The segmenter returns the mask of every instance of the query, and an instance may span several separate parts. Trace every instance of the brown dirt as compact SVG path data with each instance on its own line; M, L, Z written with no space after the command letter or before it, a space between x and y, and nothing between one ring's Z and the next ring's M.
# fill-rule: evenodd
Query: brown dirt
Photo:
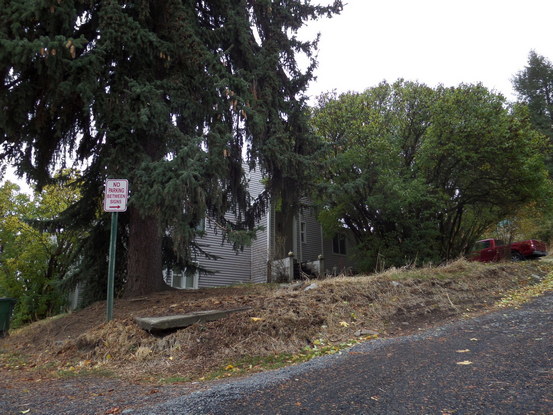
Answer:
M22 329L12 331L10 336L0 340L0 367L14 382L34 377L53 379L70 374L104 375L142 383L187 382L204 379L217 371L224 376L234 374L237 368L244 367L249 371L261 370L252 357L268 358L287 353L293 355L316 345L340 345L353 339L374 338L369 331L359 335L359 330L376 331L379 337L395 336L408 333L453 319L492 309L497 299L508 290L531 284L553 271L553 262L533 261L518 263L483 264L458 261L443 267L409 270L391 270L382 274L370 276L343 277L299 283L291 286L259 285L158 293L142 298L116 300L113 321L105 323L105 302L99 302L83 310L30 325ZM214 322L197 324L184 329L154 335L140 329L134 322L134 317L140 317L181 314L201 310L229 309L246 306L252 308ZM317 287L305 290L313 282Z

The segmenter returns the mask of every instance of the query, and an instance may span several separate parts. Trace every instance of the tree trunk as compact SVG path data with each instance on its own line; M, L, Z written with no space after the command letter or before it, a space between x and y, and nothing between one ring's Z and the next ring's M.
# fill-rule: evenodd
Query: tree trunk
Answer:
M129 211L130 216L129 235L129 243L127 269L127 281L125 286L124 295L126 298L139 296L169 288L162 279L162 263L161 232L158 218L152 215L142 216L136 208L130 206Z

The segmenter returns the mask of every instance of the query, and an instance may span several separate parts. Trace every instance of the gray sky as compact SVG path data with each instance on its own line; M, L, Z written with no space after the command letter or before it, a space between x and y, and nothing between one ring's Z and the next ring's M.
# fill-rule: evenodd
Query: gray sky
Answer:
M451 86L460 84L481 82L484 86L502 93L510 100L516 100L511 84L512 77L526 65L529 51L533 50L553 61L552 21L553 13L553 0L545 0L345 0L346 5L342 14L333 18L311 23L305 31L305 37L320 31L318 80L312 84L308 92L312 97L335 88L338 92L361 91L384 80L392 82L400 78L433 86L440 84Z

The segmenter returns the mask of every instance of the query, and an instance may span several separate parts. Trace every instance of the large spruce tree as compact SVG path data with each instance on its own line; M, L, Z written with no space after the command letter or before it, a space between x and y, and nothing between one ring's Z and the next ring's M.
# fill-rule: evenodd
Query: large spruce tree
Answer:
M0 20L0 128L3 162L11 162L26 179L41 186L49 182L54 167L76 162L83 170L83 198L71 211L74 223L97 223L104 179L110 177L130 179L131 197L128 219L127 296L140 295L161 288L161 239L170 233L174 248L183 256L189 255L195 226L207 211L212 220L224 222L224 213L232 209L241 223L225 225L230 228L252 228L255 218L264 208L263 198L252 204L246 188L242 161L245 154L250 168L259 168L268 175L267 192L293 201L296 181L303 179L304 155L309 152L310 141L305 125L303 92L313 76L316 41L300 41L295 34L306 21L341 11L341 1L322 6L301 0L2 0ZM308 67L302 71L297 62L298 53L308 56Z

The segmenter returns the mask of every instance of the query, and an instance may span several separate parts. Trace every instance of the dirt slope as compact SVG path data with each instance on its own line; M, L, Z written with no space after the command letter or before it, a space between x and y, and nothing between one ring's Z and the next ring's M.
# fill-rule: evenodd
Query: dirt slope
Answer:
M280 364L287 364L321 353L328 353L351 342L412 332L436 323L491 309L497 300L509 290L534 284L553 271L553 261L532 261L520 263L483 264L458 261L443 267L414 270L393 270L374 276L341 277L317 281L308 281L290 286L262 285L158 293L147 297L115 301L114 321L105 324L105 303L100 302L78 312L40 322L14 332L8 337L0 340L0 367L12 374L33 372L49 377L78 373L116 375L123 378L151 382L182 382L254 371ZM134 317L182 314L194 311L236 308L245 306L252 308L218 321L200 324L176 331L154 335L140 329L134 322Z

